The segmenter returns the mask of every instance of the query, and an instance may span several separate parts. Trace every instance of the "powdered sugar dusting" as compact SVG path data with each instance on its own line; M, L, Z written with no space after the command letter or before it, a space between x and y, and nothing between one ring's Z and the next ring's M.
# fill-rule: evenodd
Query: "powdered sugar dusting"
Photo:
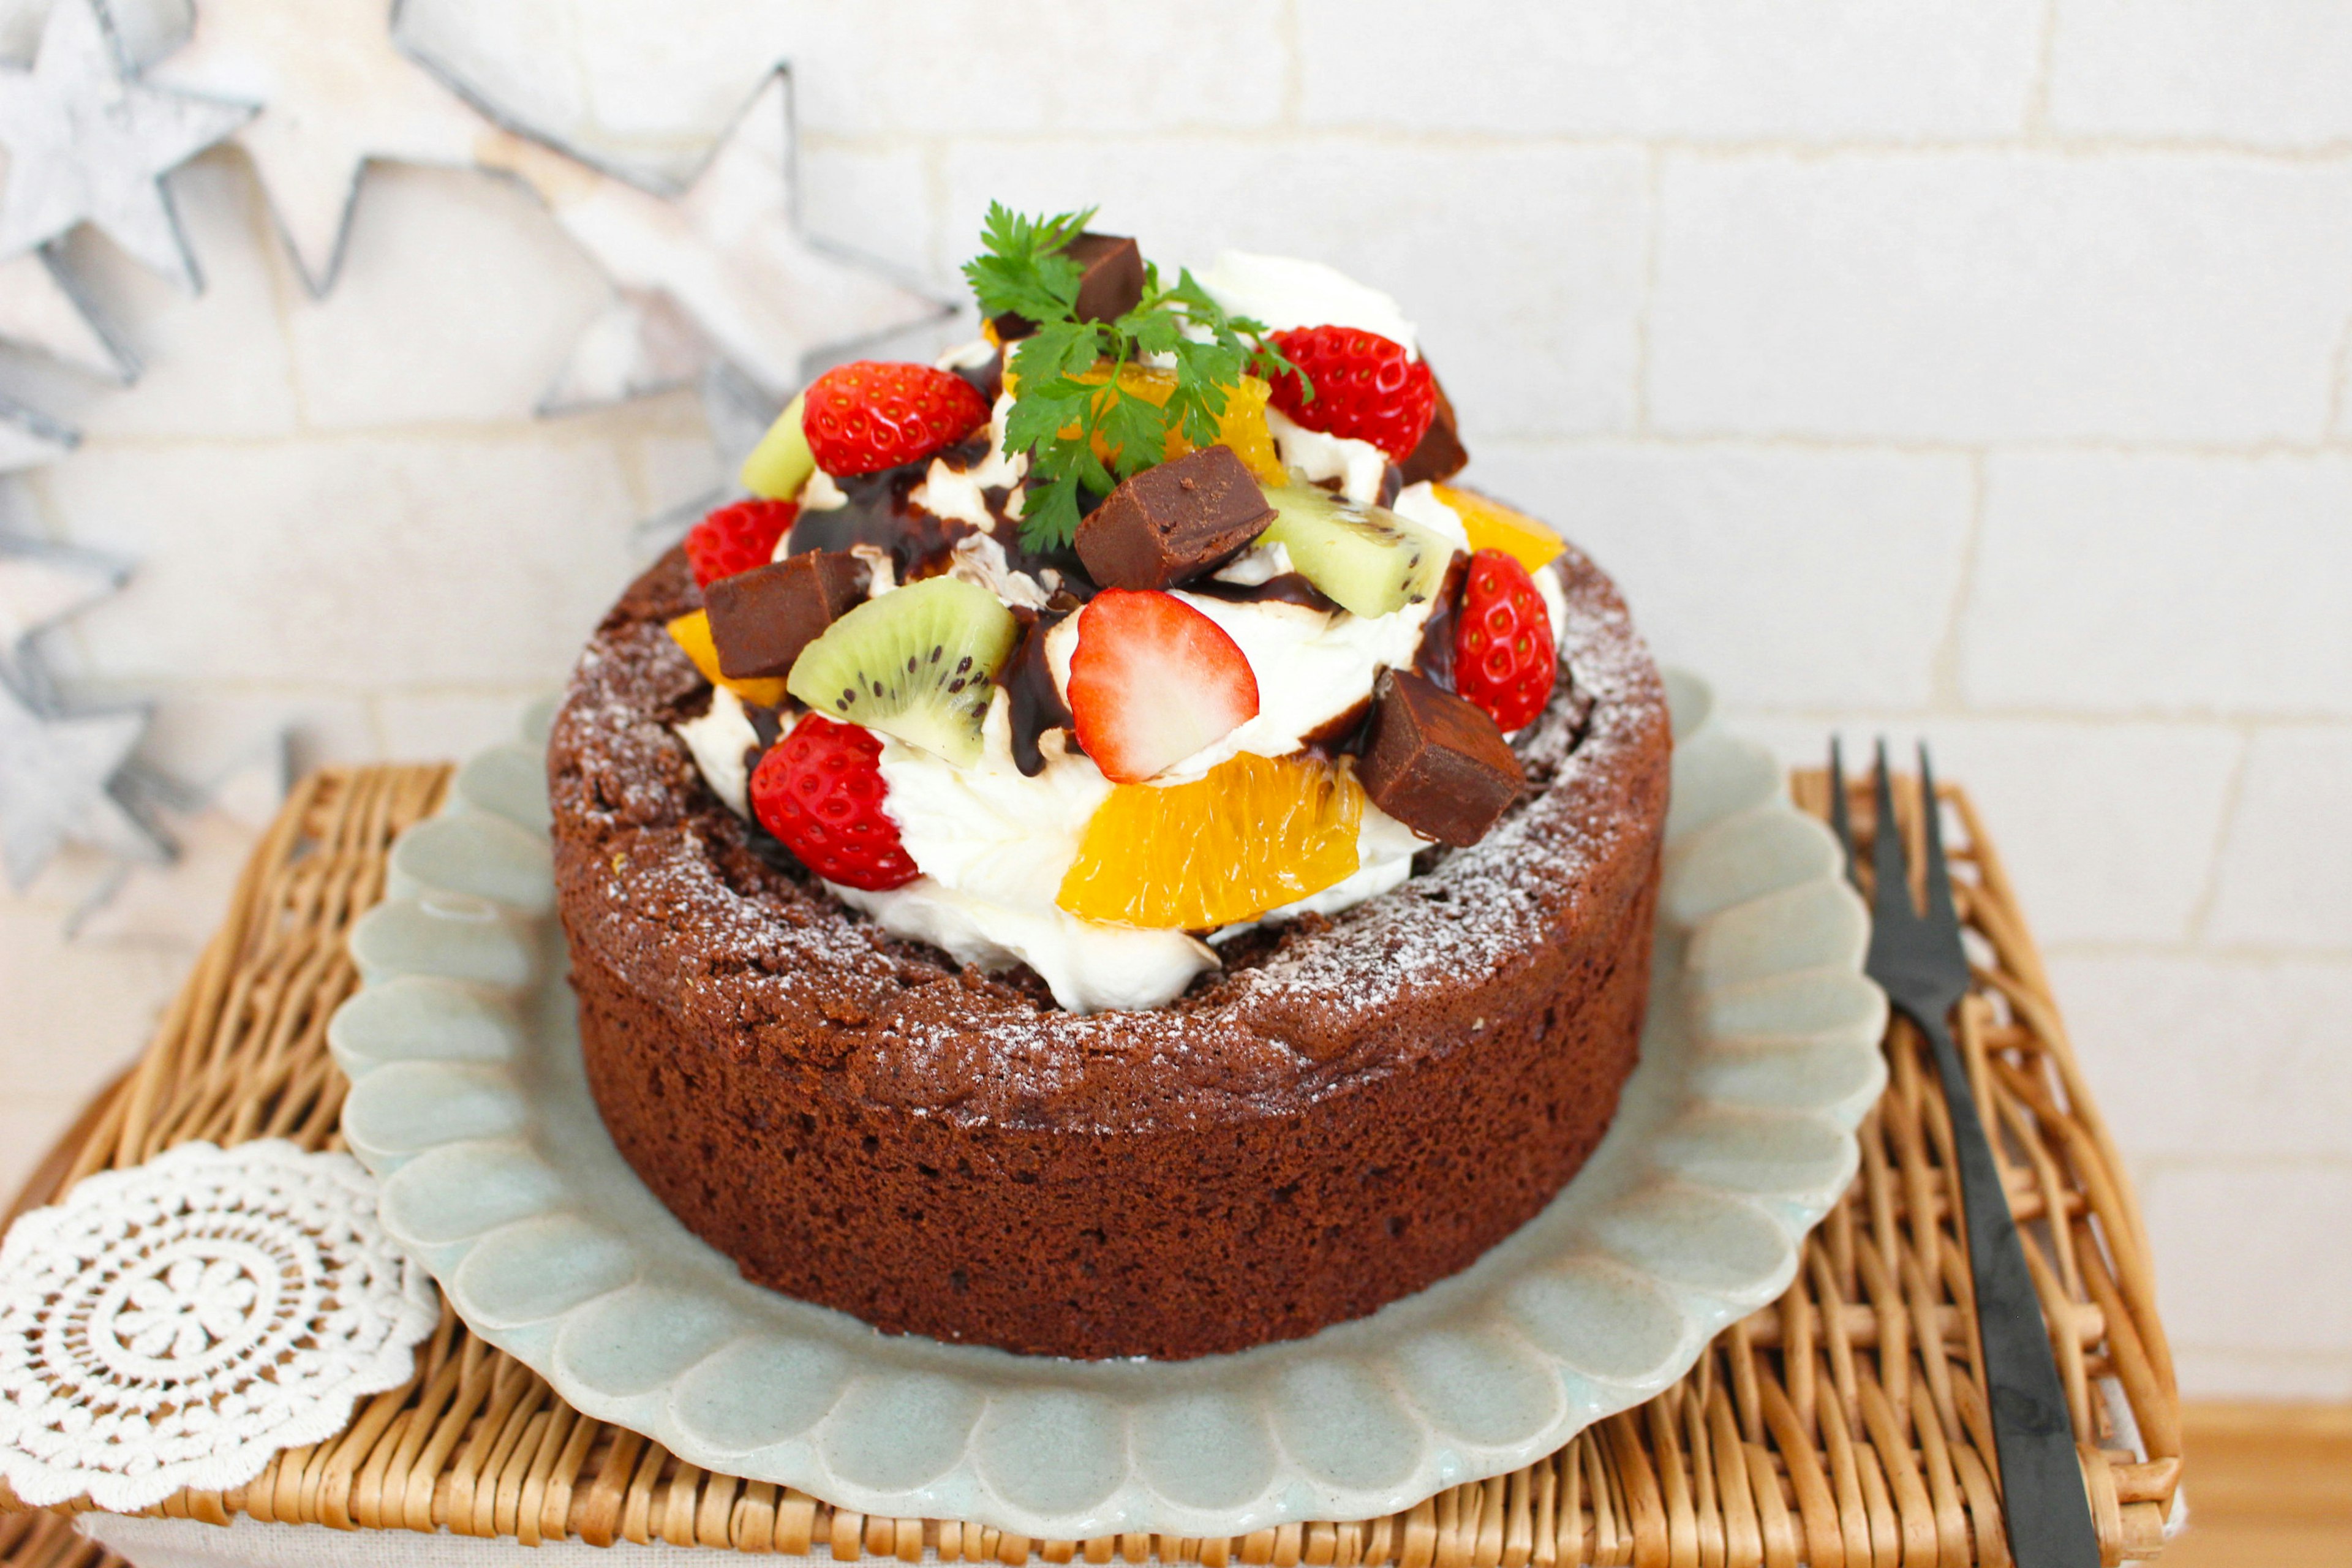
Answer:
M550 746L559 884L568 932L637 993L677 1008L684 1026L716 1038L730 1029L791 1042L795 1057L822 1041L823 1062L778 1060L779 1070L822 1068L842 1092L943 1114L1024 1125L1192 1123L1294 1099L1303 1083L1327 1090L1449 1044L1408 1026L1423 1003L1467 984L1517 974L1564 929L1618 929L1631 910L1592 907L1651 885L1665 804L1666 714L1663 686L1612 584L1573 549L1562 561L1565 679L1547 713L1517 739L1534 789L1478 846L1427 852L1419 875L1335 918L1303 921L1160 1009L1076 1016L1060 1011L1033 977L961 970L938 950L889 937L782 859L764 858L754 831L710 795L670 725L691 715L699 683L661 622L692 602L682 563L669 558L630 590L582 657ZM1324 1055L1335 1019L1358 1021L1361 1046Z

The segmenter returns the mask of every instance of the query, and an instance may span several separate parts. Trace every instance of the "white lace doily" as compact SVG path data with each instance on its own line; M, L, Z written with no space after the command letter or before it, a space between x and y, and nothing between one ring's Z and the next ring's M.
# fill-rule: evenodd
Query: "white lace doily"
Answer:
M249 1481L279 1449L325 1440L343 1428L358 1398L401 1385L411 1375L414 1346L436 1326L439 1308L429 1279L397 1249L377 1224L376 1184L354 1160L271 1140L223 1149L206 1142L180 1145L140 1167L86 1177L56 1205L21 1215L0 1245L0 1472L26 1503L53 1505L87 1493L101 1509L143 1509L184 1488L218 1490Z

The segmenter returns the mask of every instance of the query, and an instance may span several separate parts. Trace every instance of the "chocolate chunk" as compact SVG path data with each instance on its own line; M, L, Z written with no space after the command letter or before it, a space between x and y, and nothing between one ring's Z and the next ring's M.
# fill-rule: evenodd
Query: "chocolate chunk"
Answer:
M1085 232L1067 243L1062 253L1078 263L1083 271L1076 305L1076 319L1087 321L1110 321L1135 307L1139 301L1145 280L1144 265L1137 241L1131 237ZM1008 343L1035 333L1037 324L1012 311L992 319L999 341Z
M1229 447L1216 444L1150 468L1121 482L1078 527L1075 546L1090 577L1103 587L1164 589L1216 570L1247 546L1274 521L1276 514L1248 469Z
M1080 321L1110 321L1126 313L1139 302L1145 281L1145 270L1138 242L1132 237L1084 232L1064 251L1084 268L1076 309Z
M1520 795L1524 773L1490 716L1472 703L1444 691L1422 676L1383 668L1375 686L1373 711L1358 775L1372 803L1418 833L1458 847L1476 843Z
M1466 466L1469 458L1460 439L1454 410L1444 390L1433 378L1435 404L1433 417L1423 436L1401 467L1403 485L1447 479Z
M1391 508L1406 484L1402 468L1393 462L1385 466L1375 503L1383 508Z
M731 679L787 676L802 650L836 618L864 599L870 577L866 564L846 551L815 550L711 583L704 591L711 633L722 674Z

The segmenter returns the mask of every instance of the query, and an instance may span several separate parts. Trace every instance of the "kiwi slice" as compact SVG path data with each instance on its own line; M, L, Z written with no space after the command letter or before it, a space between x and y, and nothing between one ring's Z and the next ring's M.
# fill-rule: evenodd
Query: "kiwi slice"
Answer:
M1324 594L1354 615L1368 617L1382 616L1437 595L1454 550L1450 541L1382 506L1360 504L1311 484L1295 483L1265 489L1266 500L1277 511L1276 521L1261 535L1261 542L1285 544L1293 565Z
M992 678L1009 655L1019 630L1014 617L992 593L961 580L936 576L895 590L849 610L801 651L786 680L791 696L829 718L857 723L967 765L979 759L982 746L982 724L992 695Z
M775 500L793 500L817 467L803 428L805 393L796 395L746 458L739 473L742 486L756 496Z

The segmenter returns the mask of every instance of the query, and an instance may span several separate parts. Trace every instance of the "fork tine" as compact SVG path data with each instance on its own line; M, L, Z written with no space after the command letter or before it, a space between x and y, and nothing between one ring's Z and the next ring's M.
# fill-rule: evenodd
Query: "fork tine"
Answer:
M1896 914L1916 920L1916 910L1910 899L1904 844L1894 801L1885 742L1882 736L1875 744L1874 820L1872 847L1874 880L1874 918L1882 921Z
M1829 774L1831 825L1843 852L1845 876L1849 881L1859 887L1845 778L1843 768L1841 738L1833 731L1830 744Z
M1924 740L1918 743L1918 763L1926 834L1926 916L1929 923L1957 931L1958 923L1947 860L1941 839L1940 813L1927 747Z

